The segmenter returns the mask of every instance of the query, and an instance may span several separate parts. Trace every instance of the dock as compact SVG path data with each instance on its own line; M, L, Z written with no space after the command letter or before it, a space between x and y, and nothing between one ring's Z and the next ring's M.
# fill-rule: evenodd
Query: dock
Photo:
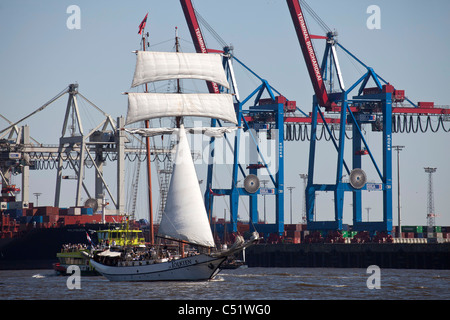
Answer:
M366 268L371 265L376 265L382 268L407 269L450 269L450 243L382 243L344 244L316 243L306 244L302 243L300 244L258 244L251 247L246 250L246 260L249 267L319 267L342 268Z

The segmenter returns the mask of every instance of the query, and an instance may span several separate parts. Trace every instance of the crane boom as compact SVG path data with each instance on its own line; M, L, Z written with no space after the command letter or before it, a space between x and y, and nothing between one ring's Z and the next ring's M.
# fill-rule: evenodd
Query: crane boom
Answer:
M298 0L286 0L294 25L306 64L315 93L319 105L323 107L330 107L330 103L322 77L321 70L316 57L309 32Z
M197 53L208 53L208 49L206 47L205 43L193 6L191 0L180 0L181 5L188 25L195 48ZM207 81L207 86L210 93L220 93L219 87L216 83Z

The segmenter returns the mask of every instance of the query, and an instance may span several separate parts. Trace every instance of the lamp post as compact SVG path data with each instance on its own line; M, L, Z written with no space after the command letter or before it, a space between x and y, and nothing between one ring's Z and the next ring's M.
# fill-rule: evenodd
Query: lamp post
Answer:
M266 193L263 194L264 208L264 223L266 223ZM261 184L262 183L264 188L266 188L266 186L269 181L270 180L261 180Z
M36 199L36 207L39 207L39 203L38 200L40 195L41 197L42 193L39 193L37 192L32 194L35 195Z
M292 190L296 187L287 187L287 188L290 192L290 224L292 224Z
M398 195L398 227L397 234L398 238L401 238L401 211L400 192L400 174L399 159L399 155L400 151L405 147L403 146L393 146L392 148L397 151L397 175Z

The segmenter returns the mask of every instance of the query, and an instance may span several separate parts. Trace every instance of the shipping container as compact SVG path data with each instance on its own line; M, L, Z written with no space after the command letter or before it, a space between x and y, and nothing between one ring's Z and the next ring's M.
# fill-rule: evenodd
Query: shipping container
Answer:
M395 89L393 88L395 87L389 84L386 85L383 85L382 88L382 92L385 93L394 93Z
M285 224L284 227L285 231L299 231L304 230L304 225L300 224Z
M392 100L395 102L403 102L405 99L405 90L395 90L393 95Z
M19 218L23 216L23 210L21 209L7 209L6 211L5 209L5 214L9 215L10 217L14 219Z
M286 111L291 112L295 112L296 110L296 101L287 101L286 104Z
M45 217L41 216L36 215L36 216L31 217L31 221L29 222L34 223L42 223L44 222L43 219Z
M423 231L423 227L421 226L401 226L402 232L407 232L407 233L411 232L416 233L422 233Z
M237 227L238 232L242 234L243 233L247 231L249 231L250 225L246 224L238 224Z
M59 215L59 208L55 207L47 206L43 207L37 207L37 212L36 214L40 216L55 215Z
M371 88L367 88L363 89L363 95L366 95L377 94L381 93L381 90L377 87L369 87Z
M418 102L418 107L423 108L433 108L434 106L434 102Z
M88 215L92 216L93 214L93 208L81 208L81 215Z
M70 207L68 210L68 215L74 216L74 215L76 216L81 215L81 208L79 207Z

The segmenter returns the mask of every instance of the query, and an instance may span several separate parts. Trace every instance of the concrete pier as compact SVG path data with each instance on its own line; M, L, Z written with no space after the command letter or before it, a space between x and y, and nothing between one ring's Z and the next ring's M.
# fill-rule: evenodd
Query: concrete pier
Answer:
M393 243L381 244L370 243L366 244L336 244L315 243L311 244L260 244L249 247L246 251L246 260L249 267L322 267L345 268L366 268L371 265L376 265L382 268L409 269L450 269L450 243L420 244L397 244Z

